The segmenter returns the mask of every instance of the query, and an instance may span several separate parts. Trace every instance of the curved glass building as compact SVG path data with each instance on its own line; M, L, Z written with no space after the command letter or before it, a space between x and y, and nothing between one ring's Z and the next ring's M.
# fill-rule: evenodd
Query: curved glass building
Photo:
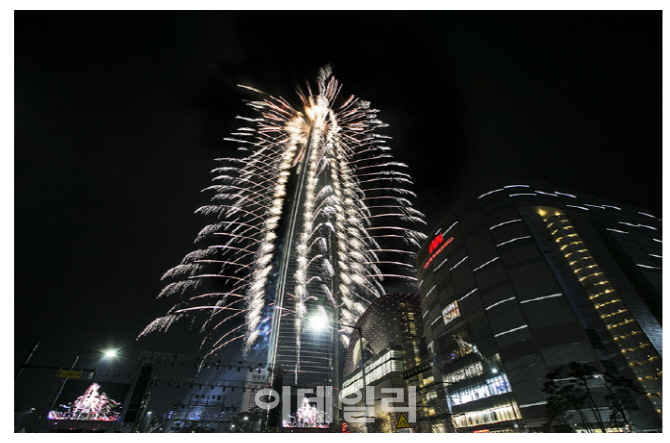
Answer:
M657 431L661 429L662 368L661 283L662 255L661 220L644 209L591 196L524 184L505 186L482 193L444 219L424 243L418 255L418 274L424 326L429 353L434 355L434 377L441 386L455 432L575 432ZM549 395L542 390L548 374L563 366L565 372L571 362L595 368L595 374L585 381L593 402L581 408L570 408L557 416L547 403ZM636 389L619 390L609 382L614 376L633 380ZM575 381L566 376L552 377L560 387ZM620 414L614 418L611 412L619 406Z

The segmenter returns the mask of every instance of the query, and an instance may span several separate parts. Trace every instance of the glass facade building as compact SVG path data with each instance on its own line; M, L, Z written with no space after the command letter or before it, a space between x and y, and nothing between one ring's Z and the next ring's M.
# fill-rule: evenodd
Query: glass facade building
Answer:
M435 398L432 375L425 363L427 356L420 313L420 304L418 294L412 293L392 293L383 296L373 302L359 319L351 336L350 344L345 352L344 377L341 393L345 422L347 411L362 411L365 404L369 406L368 417L374 416L374 420L367 425L353 422L348 423L349 430L356 432L396 432L396 425L403 409L410 407L413 402L416 406L416 419L410 423L414 432L430 432L431 427L437 423L431 418L437 414L431 401ZM403 389L403 399L392 404L398 407L398 411L387 411L382 408L382 399L399 398L396 394L384 390L390 388ZM365 365L365 384L361 367L361 357ZM414 395L410 397L409 385L414 388ZM362 393L367 388L365 397Z
M434 377L441 385L455 432L512 432L583 431L597 428L594 423L602 422L607 431L627 430L610 422L606 396L610 389L598 375L588 382L596 404L587 411L575 411L563 427L547 427L547 395L542 389L547 374L572 362L594 367L598 373L622 376L633 381L641 393L631 394L624 408L630 431L652 431L661 429L662 368L661 283L662 253L661 220L644 209L591 196L525 184L500 187L477 196L443 220L424 243L418 255L418 276L425 335L429 352L434 358Z

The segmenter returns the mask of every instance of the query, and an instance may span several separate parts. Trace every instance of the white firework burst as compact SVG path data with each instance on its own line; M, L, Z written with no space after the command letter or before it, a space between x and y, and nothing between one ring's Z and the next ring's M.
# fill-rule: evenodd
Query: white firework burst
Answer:
M238 117L245 124L225 140L236 142L246 157L217 159L222 164L213 170L214 184L204 191L213 193L211 203L195 211L214 220L202 229L195 241L202 246L163 276L171 280L158 296L179 296L180 300L167 314L151 323L143 333L165 329L180 317L206 312L203 325L210 354L236 339L243 339L247 351L279 323L274 318L286 316L293 325L298 366L300 361L301 342L307 314L328 309L342 325L353 325L371 301L385 293L385 281L414 283L414 254L426 236L412 228L418 223L424 223L422 214L413 208L410 199L414 194L403 187L411 184L411 176L397 169L407 166L393 159L385 142L387 138L374 132L383 125L369 103L352 96L340 100L340 85L326 66L318 75L316 91L298 92L300 106L293 106L281 97L273 97L249 87L245 88L261 95L261 99L247 102L258 113L255 118Z

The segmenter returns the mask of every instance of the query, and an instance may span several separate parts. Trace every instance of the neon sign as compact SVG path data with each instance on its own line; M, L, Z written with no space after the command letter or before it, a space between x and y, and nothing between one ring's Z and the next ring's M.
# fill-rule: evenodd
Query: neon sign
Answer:
M441 253L448 245L454 241L454 237L451 237L445 241L442 234L437 235L431 242L429 246L429 253L432 254L429 259L424 263L424 269L428 267L435 257ZM437 250L434 249L440 246Z
M439 245L443 240L443 236L441 232L440 234L435 237L432 241L429 246L429 254L432 254L433 252Z

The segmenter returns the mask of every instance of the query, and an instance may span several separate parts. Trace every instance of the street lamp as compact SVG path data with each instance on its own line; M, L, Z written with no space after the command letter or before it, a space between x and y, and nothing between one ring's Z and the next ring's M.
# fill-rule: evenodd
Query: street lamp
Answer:
M357 330L359 338L359 356L363 386L363 395L365 415L366 432L369 433L369 425L367 420L368 416L367 411L367 394L366 389L367 385L366 380L365 365L363 357L363 338L361 326L357 326L342 324L339 325L343 327L351 328ZM310 316L309 323L312 330L321 331L330 327L328 319L325 313L320 313Z
M363 351L364 347L363 340L362 330L360 326L354 326L350 325L340 324L340 326L345 327L351 328L357 330L359 338L358 349L359 347L359 357L361 369L363 385L363 394L365 417L365 423L366 433L369 433L368 413L367 396L367 385L365 369L364 355Z
M51 406L48 411L54 410L57 401L60 396L69 377L65 377L55 397L52 402ZM71 371L74 371L77 363L82 355L87 354L99 355L99 352L82 352L80 351L77 355L70 368ZM103 353L103 358L112 358L116 356L116 350L109 350L104 352Z

